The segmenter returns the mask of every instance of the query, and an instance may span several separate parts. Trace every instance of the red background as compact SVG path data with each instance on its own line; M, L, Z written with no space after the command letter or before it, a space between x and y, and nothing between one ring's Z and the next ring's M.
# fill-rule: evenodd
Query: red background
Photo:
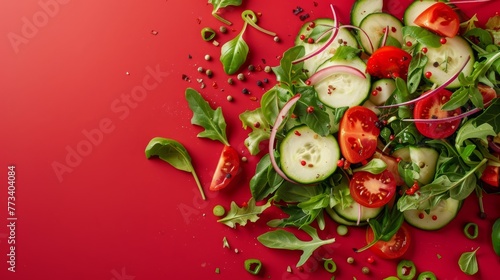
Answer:
M336 242L318 251L301 272L294 268L301 252L266 249L255 239L269 229L264 222L276 217L274 210L267 211L257 223L233 229L218 223L212 213L213 206L221 204L228 208L231 201L241 204L250 198L248 184L259 158L248 155L243 142L248 132L243 130L237 116L243 111L257 108L260 96L275 83L273 76L261 70L250 73L243 67L246 79L230 86L218 60L220 48L201 40L200 31L206 25L217 30L222 24L211 16L211 7L206 0L102 1L25 0L0 2L0 128L2 132L0 156L0 279L237 279L330 279L330 275L318 266L320 257L332 257L338 266L337 279L380 279L395 274L396 262L376 258L373 264L366 263L369 251L356 255L350 249L364 244L364 228L352 228L346 237L336 236L334 222L328 221L326 230L320 233L322 238L338 237ZM479 221L477 201L473 195L465 203L457 219L439 232L428 232L412 229L413 245L406 257L415 261L419 271L432 270L442 279L494 279L499 265L499 257L494 255L489 235L493 221L500 216L498 196L487 196L484 201L489 218ZM143 151L151 138L157 136L173 138L184 144L192 156L195 167L205 188L209 184L222 147L220 143L195 137L202 130L190 124L191 115L183 93L188 86L199 90L214 107L221 106L227 121L229 140L242 156L247 156L241 185L219 193L206 192L210 199L202 201L191 175L173 168L160 160L147 160ZM235 23L227 34L218 34L216 40L222 43L234 37L242 29L240 14L245 8L260 12L259 25L278 33L281 40L278 44L270 37L249 27L244 36L250 47L249 63L259 67L278 65L281 53L292 45L297 30L304 23L291 11L299 5L313 18L331 16L327 1L276 1L254 0L245 2L242 7L224 9L221 13ZM8 272L7 188L8 165L15 165L16 175L16 273ZM458 268L457 261L460 254L478 247L479 274L468 278ZM462 5L465 11L477 11L482 21L499 10L492 0L489 4ZM249 276L242 264L247 258L260 258L265 269L260 276ZM469 241L462 233L463 224L472 221L479 225L479 239ZM335 3L341 22L348 23L351 0ZM387 8L400 16L409 1L386 1ZM214 72L212 79L197 71L199 65ZM265 78L271 81L262 88L256 87L256 82ZM361 272L362 266L368 266L372 273L365 277ZM348 256L355 256L356 264L350 265L345 261ZM229 241L230 249L222 247L224 236ZM243 87L251 90L249 95L241 94ZM207 87L203 89L197 79L202 79ZM234 97L233 103L226 100L227 94ZM203 59L206 54L212 55L210 62ZM293 273L286 272L287 266L293 267Z

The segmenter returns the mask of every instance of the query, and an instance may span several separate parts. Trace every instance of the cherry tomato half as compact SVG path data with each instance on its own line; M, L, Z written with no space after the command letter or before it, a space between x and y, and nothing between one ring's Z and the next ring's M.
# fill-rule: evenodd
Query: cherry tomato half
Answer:
M449 117L460 114L462 110L459 108L454 110L446 111L441 109L446 102L450 100L451 92L445 89L440 91L417 102L415 106L413 114L415 119L437 119ZM427 137L435 139L442 139L450 136L457 130L461 120L453 120L455 121L441 122L415 122L416 127L421 134Z
M237 152L233 147L225 145L220 156L216 169L209 188L212 191L217 191L222 189L228 186L232 182L233 182L239 173L240 167L240 158Z
M377 144L377 140L380 130L375 124L378 118L374 112L362 106L355 106L348 109L345 113L341 121L339 131L339 143L343 157L350 163L358 163L371 157L376 150Z
M419 26L427 29L441 36L454 37L457 33L459 29L460 25L460 21L458 16L452 8L446 4L442 2L437 2L422 12L414 21L415 24Z
M404 181L401 177L398 170L398 163L397 159L389 155L384 154L381 150L377 150L373 156L373 158L377 158L380 159L385 162L387 166L387 170L389 170L393 175L396 181L396 185L401 187L404 183Z
M409 231L405 225L403 224L392 238L388 241L384 241L380 240L370 247L370 249L373 253L382 258L389 259L394 259L399 258L404 255L410 246L411 242L411 236ZM374 239L374 234L372 229L368 226L366 234L366 239L367 243L371 243Z
M392 46L383 46L375 51L369 58L367 62L367 71L370 75L375 76L381 78L392 78L399 77L406 80L408 73L408 68L412 57L409 53L399 48Z
M495 90L491 87L487 85L480 83L477 86L478 89L481 94L483 99L483 103L485 104L489 102L495 98L497 98L497 94Z
M484 182L491 186L495 187L499 187L499 178L500 168L499 166L487 165L485 169L482 174L481 178L479 179Z
M358 203L366 207L377 208L389 203L394 196L396 191L396 181L392 173L386 169L382 173L374 174L363 171L359 171L354 173L349 185L352 198Z

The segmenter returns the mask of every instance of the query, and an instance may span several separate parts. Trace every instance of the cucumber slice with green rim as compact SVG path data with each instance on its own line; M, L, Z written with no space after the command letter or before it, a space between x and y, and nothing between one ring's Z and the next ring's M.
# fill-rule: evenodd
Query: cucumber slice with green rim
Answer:
M374 13L367 16L362 20L359 27L363 30L368 34L369 39L362 33L358 33L361 44L366 53L371 54L372 50L370 43L370 41L373 45L374 50L378 49L385 32L383 31L389 26L389 36L393 37L396 40L402 45L403 43L402 23L394 16L390 14L381 12L382 13Z
M321 102L330 107L334 108L347 107L345 106L351 107L362 104L368 97L371 85L371 77L366 72L366 64L361 58L356 57L351 60L339 60L329 61L321 66L318 70L335 65L347 65L358 69L362 72L366 74L366 78L362 78L348 73L337 73L333 74L319 82L315 86L319 98Z
M353 201L349 207L343 208L338 204L332 208L339 216L348 221L357 222L359 216L359 221L365 222L369 219L376 218L382 211L384 207L372 208L366 207L358 204L357 202Z
M403 161L415 163L419 168L419 177L418 182L423 185L428 184L433 181L437 162L439 155L437 151L432 148L428 147L424 147L408 146L395 150L392 155L397 158L401 158Z
M434 0L425 0L423 1L415 1L410 4L405 11L403 17L403 22L405 26L417 26L414 22L415 19L425 10L437 2Z
M369 14L382 12L383 6L383 0L356 0L353 5L352 7L350 16L352 25L359 26L362 20Z
M441 201L435 207L431 209L427 212L423 210L407 210L403 212L404 217L407 223L417 228L424 230L437 230L445 226L454 219L458 212L461 206L461 201L449 198Z
M337 140L333 135L324 136L320 136L307 126L300 126L290 130L285 137L279 147L281 168L286 175L291 179L297 182L305 184L310 184L325 180L328 177L336 170L338 161L340 157L340 152Z
M392 94L395 89L396 89L395 81L392 79L381 79L376 81L372 84L372 85L370 93L369 100L374 104L378 106L383 105ZM374 95L373 92L377 92Z
M320 18L304 24L301 28L295 40L295 45L303 45L306 55L313 52L322 47L328 40L332 34L332 30L335 24L334 19ZM317 69L334 55L338 47L345 45L357 48L359 47L358 43L354 35L349 31L345 29L340 29L335 40L322 52L304 61L304 65L303 67L307 72L311 74L317 71ZM314 41L312 43L307 42L310 37Z
M345 225L348 226L358 226L358 224L356 222L350 221L347 220L338 215L332 208L326 207L325 209L330 218L339 224ZM366 222L360 222L359 226L366 225Z
M426 57L428 57L428 61L423 70L423 77L433 83L440 85L447 81L455 74L460 71L461 68L465 63L468 57L470 57L469 61L461 72L466 76L470 75L473 70L473 65L475 60L473 50L467 41L460 36L456 36L452 38L446 38L446 43L437 48L427 47ZM457 77L453 82L448 85L447 88L456 88L460 86L460 82ZM424 74L428 72L432 73L430 77ZM422 48L426 46L421 46Z

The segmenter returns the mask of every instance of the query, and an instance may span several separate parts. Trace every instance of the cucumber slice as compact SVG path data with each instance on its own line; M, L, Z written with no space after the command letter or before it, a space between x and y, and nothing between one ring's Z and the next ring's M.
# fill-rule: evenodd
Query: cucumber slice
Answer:
M286 175L293 180L305 184L312 184L323 180L330 176L337 168L337 163L340 157L340 151L337 141L333 135L329 135L324 137L319 135L307 126L300 126L290 130L285 137L279 147L281 168Z
M372 208L366 207L358 204L357 202L353 201L349 207L343 208L338 204L332 208L339 216L348 221L353 222L357 222L359 216L360 221L365 222L369 219L376 218L382 211L384 207ZM361 211L361 213L358 212Z
M325 210L332 220L333 220L339 224L342 224L348 226L358 226L357 222L348 221L337 214L332 208L326 207ZM360 222L359 226L366 225L366 222Z
M322 47L328 40L332 34L332 30L335 25L333 19L324 18L320 18L311 22L305 23L301 28L295 40L295 45L303 45L306 55L315 51ZM317 71L317 69L334 55L338 47L342 45L350 46L356 48L360 47L354 35L346 29L340 29L335 40L323 51L315 56L305 60L303 68L309 73L313 73ZM307 41L310 37L315 43L308 43ZM310 28L312 23L313 28Z
M392 155L397 158L401 158L403 161L415 163L420 169L418 182L423 185L428 184L433 181L437 162L439 155L437 151L432 148L428 147L424 147L408 146L395 150Z
M414 22L414 20L425 10L437 2L434 0L425 0L423 1L415 1L410 4L405 11L404 15L403 16L403 22L405 26L417 26Z
M376 94L370 94L369 99L372 103L378 106L383 105L392 94L393 92L396 88L395 81L392 79L380 79L373 83L371 88L371 92L376 92Z
M362 20L369 14L382 12L383 6L383 0L356 0L352 7L351 12L351 24L357 26L359 26Z
M368 98L369 91L371 86L370 82L371 78L366 72L366 64L361 58L357 57L350 60L339 60L329 61L321 66L318 70L322 69L325 67L336 65L346 65L354 67L366 74L366 78L363 78L350 74L339 73L333 74L315 85L318 96L321 102L330 107L334 108L347 107L345 106L351 107L362 104L364 100Z
M390 14L381 12L383 13L374 13L367 16L361 22L359 27L365 31L368 35L369 39L362 33L358 33L361 44L366 53L371 54L372 52L370 41L373 45L374 50L378 49L381 41L384 35L384 30L389 26L389 36L393 37L396 40L402 45L403 43L402 25L401 21L394 16Z
M447 225L450 221L454 219L458 212L461 206L461 201L450 198L440 201L434 208L430 209L428 213L423 210L407 210L402 213L406 221L411 225L417 228L424 230L437 230Z
M473 69L473 65L475 60L472 48L467 41L460 36L456 36L452 38L446 38L447 42L436 48L427 47L427 51L426 56L428 57L428 61L423 70L423 77L433 83L440 85L450 79L453 75L457 73L464 64L468 56L470 59L462 71L465 76L470 75ZM447 86L447 88L456 88L460 86L460 82L457 77L452 83ZM427 72L433 73L428 79L425 74Z

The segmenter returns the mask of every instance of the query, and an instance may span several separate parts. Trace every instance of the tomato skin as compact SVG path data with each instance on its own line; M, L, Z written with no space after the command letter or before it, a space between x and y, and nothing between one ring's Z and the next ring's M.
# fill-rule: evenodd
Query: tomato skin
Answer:
M410 54L403 50L399 48L392 46L383 46L375 51L368 59L367 64L367 71L371 76L375 76L381 78L392 78L399 77L405 80L407 79L409 65L412 58Z
M385 154L381 151L377 150L373 156L373 158L377 158L380 159L385 162L387 166L387 170L389 170L393 175L396 181L396 186L400 186L404 185L404 181L401 177L398 170L398 163L397 159L392 156Z
M491 87L487 85L480 83L478 83L477 87L482 96L483 100L484 105L485 104L493 100L493 99L498 97L496 91Z
M410 246L411 242L411 237L410 232L407 227L403 224L393 237L388 241L380 240L370 247L371 251L378 256L385 259L396 259L402 257L407 251ZM374 239L374 234L372 229L368 226L366 233L366 240L369 245Z
M457 35L460 25L460 20L458 16L452 8L446 4L442 2L438 2L431 6L422 12L414 21L415 24L419 26L427 29L441 36L449 37L453 37Z
M359 171L354 173L349 185L351 196L356 202L366 207L375 208L382 207L391 201L396 192L396 181L393 174L389 170L385 170L379 174L374 174L363 171Z
M446 111L442 110L441 108L446 102L450 100L451 92L445 89L440 91L418 101L415 106L413 113L415 119L436 119L454 116L461 113L460 107L454 110ZM441 122L416 122L415 124L418 131L423 135L429 138L437 139L441 139L449 137L457 130L461 120L453 120L455 121Z
M481 176L480 180L487 184L494 187L499 187L499 179L500 167L498 166L487 165Z
M348 109L345 113L341 121L339 129L339 143L343 157L350 163L358 163L371 157L377 149L377 139L380 133L380 129L376 127L375 123L378 121L377 115L368 108L361 106L355 106Z
M233 182L239 173L240 169L240 158L237 152L233 147L225 145L222 151L215 171L210 185L209 190L213 191L217 191L225 188Z

